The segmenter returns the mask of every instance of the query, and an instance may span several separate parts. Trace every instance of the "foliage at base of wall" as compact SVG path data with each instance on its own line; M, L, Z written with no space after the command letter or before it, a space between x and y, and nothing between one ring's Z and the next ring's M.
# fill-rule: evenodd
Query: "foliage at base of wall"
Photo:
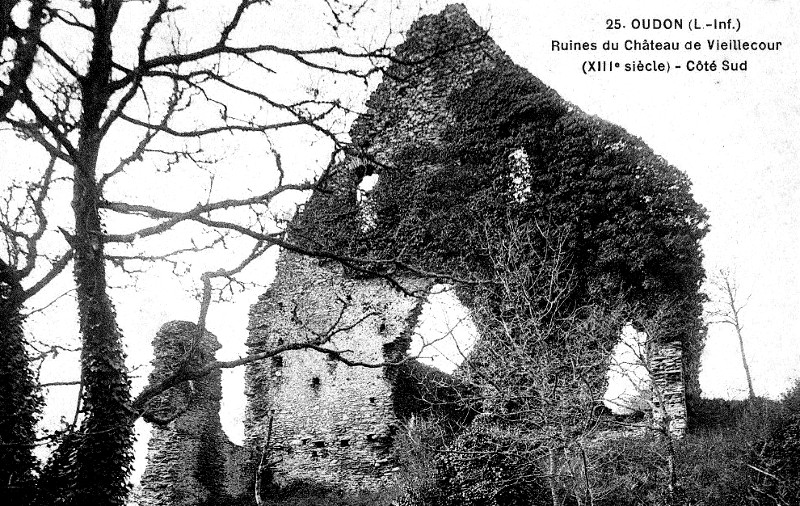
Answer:
M388 369L387 374L394 386L392 397L396 416L402 420L409 420L412 416L435 417L442 420L442 424L452 427L462 427L468 425L481 409L477 389L458 378L415 360L408 360L397 366Z
M530 458L533 449L542 449L541 442L517 432L479 424L466 430L446 445L437 449L427 445L434 443L427 437L423 437L415 451L404 452L406 468L415 469L414 475L404 477L404 495L400 501L403 506L510 506L536 504L546 504L549 491L540 462ZM418 429L426 429L421 424Z
M716 399L702 401L704 410L720 423L707 422L690 433L676 445L676 472L679 479L679 488L672 504L707 506L790 506L800 503L800 413L787 402L779 403L762 399L751 401L727 401ZM631 486L617 488L603 504L626 505L667 504L665 490L657 478L659 469L640 464L617 470L609 478L617 480L626 480ZM624 461L648 461L651 456L658 458L659 448L633 444L624 453ZM733 413L733 416L719 416L719 413Z
M597 506L789 506L800 504L800 382L779 402L758 399L751 401L704 400L695 407L701 422L682 440L674 442L677 485L671 494L668 486L666 445L655 432L637 436L614 436L585 445L592 505ZM554 501L549 484L546 451L536 451L536 443L528 436L487 427L474 426L467 429L454 442L442 445L443 439L416 436L400 438L406 467L414 472L403 476L404 494L401 504L405 506L501 506L518 504L552 506ZM576 505L581 494L580 480L571 482L569 476L580 476L580 466L570 468L567 458L559 467L557 504ZM430 435L436 431L421 423L419 429Z
M391 506L397 494L395 490L390 489L374 492L365 491L358 493L347 493L341 490L325 485L303 481L294 481L282 487L275 487L267 491L263 506ZM237 503L229 506L239 506Z

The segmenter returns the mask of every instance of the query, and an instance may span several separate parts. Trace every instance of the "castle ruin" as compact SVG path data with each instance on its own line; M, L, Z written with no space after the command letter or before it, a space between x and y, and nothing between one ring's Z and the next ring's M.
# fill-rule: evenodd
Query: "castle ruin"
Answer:
M531 88L563 109L534 112L546 117L562 115L574 123L587 123L610 132L597 151L630 151L632 171L647 163L664 163L650 156L639 140L577 110L516 65L467 14L464 6L452 5L439 14L420 18L410 29L384 79L351 129L352 141L362 152L349 154L311 198L290 229L292 237L308 249L376 254L390 250L419 251L421 270L399 270L384 278L336 262L283 251L277 265L277 278L250 311L248 350L255 355L287 343L308 342L321 343L360 365L351 368L333 357L316 351L291 351L247 366L245 447L242 451L253 462L269 458L271 477L277 484L298 480L326 483L349 490L374 489L390 485L399 469L392 447L393 437L410 415L426 410L420 391L440 388L439 398L458 386L410 361L405 368L390 365L404 361L424 300L437 277L421 275L421 271L443 272L470 255L469 251L456 251L448 234L461 238L466 221L443 213L447 220L436 230L395 227L396 236L376 238L387 212L404 213L402 198L438 184L453 184L453 196L463 189L451 169L465 166L470 159L456 157L452 148L464 123L457 106L477 87L491 84L492 76L520 75L519 93L531 93L529 108L539 107ZM653 395L653 419L666 420L670 431L680 437L686 430L686 395L696 395L699 347L676 331L650 344L649 367L658 395ZM521 136L504 140L506 152L521 153L496 177L508 182L515 194L512 200L525 204L535 190L518 182L528 177L520 169L550 155L514 147L527 141ZM174 458L162 455L166 447L183 448L181 441L197 438L174 423L167 429L155 428L151 448L151 466ZM165 487L153 485L156 473L148 474L147 505L165 504ZM538 120L527 109L512 118L519 129ZM379 178L374 191L362 192L358 186L371 174ZM218 393L210 392L204 410L218 410ZM177 464L182 473L194 473L188 458ZM430 185L422 188L409 186L412 178ZM439 248L433 255L425 249L430 242ZM451 199L441 205L458 208ZM215 427L219 420L202 422ZM188 456L196 450L179 450ZM409 394L409 385L420 390ZM469 308L469 295L462 295ZM214 344L205 344L211 354ZM691 279L679 287L691 286Z

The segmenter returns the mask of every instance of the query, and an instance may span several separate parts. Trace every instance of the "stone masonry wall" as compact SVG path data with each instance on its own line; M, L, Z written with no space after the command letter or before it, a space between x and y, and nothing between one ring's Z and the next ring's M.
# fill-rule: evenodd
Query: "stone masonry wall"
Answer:
M481 71L494 68L501 64L510 64L511 60L469 15L462 4L448 5L439 15L422 17L413 23L405 42L396 49L398 60L423 63L404 65L393 65L367 103L368 110L357 118L351 130L354 143L363 148L378 164L393 165L398 146L438 144L442 133L452 118L447 106L448 96L468 86L473 75ZM432 55L443 54L440 58Z
M653 419L656 424L661 423L666 414L668 421L667 428L673 436L684 437L687 427L687 415L685 389L683 374L683 357L682 346L680 342L670 342L668 343L653 343L650 356L650 369L653 385Z
M397 471L391 448L392 438L399 425L393 407L392 388L384 367L349 367L315 351L294 351L248 366L246 378L249 401L245 425L247 445L255 455L260 455L266 444L271 417L270 461L277 462L274 479L278 484L297 479L320 482L351 490L374 489L393 481L393 472ZM341 266L283 252L278 264L278 275L270 289L251 310L249 347L252 354L286 343L316 341L328 333L333 333L325 345L341 351L350 350L345 356L349 359L374 364L396 359L404 354L410 341L410 334L425 298L405 295L380 279L354 279L345 275ZM403 285L424 295L429 282L407 279Z
M438 145L447 124L452 122L447 104L449 96L464 88L476 72L514 63L469 16L463 5L448 5L440 15L423 17L413 24L405 42L397 50L399 58L411 61L450 47L462 45L459 49L449 52L446 58L434 58L424 65L394 66L368 101L368 111L357 119L351 131L354 141L365 148L370 157L380 164L392 166L399 145ZM684 369L685 359L680 342L655 344L651 365L655 382L661 390L665 399L665 410L670 419L669 427L673 434L683 436L687 425ZM417 171L436 171L439 167L417 167ZM662 411L656 406L652 415L657 418Z
M175 418L167 424L154 424L148 446L147 465L141 480L142 492L140 504L144 506L196 506L221 497L225 494L238 495L244 491L238 478L239 469L227 469L226 459L237 458L239 453L222 432L219 415L221 392L221 373L217 371L199 380L187 382L167 391L151 403L149 411L144 416L146 420ZM153 361L154 369L150 376L150 382L159 381L172 372L183 361L188 359L194 367L214 359L214 354L220 346L215 336L206 331L201 334L195 324L183 321L173 321L162 326L153 341L155 357Z
M453 118L450 99L469 87L476 73L514 65L508 57L469 16L462 5L451 5L438 15L422 17L413 24L404 43L397 48L395 57L409 64L392 64L350 131L354 145L362 152L343 161L326 182L325 190L315 192L290 230L292 237L311 249L358 246L359 228L357 217L364 203L357 200L357 187L365 174L378 174L377 192L409 148L421 150L440 145ZM247 450L258 457L268 445L278 483L296 479L324 482L348 489L375 488L390 481L395 467L390 442L398 424L393 383L382 368L347 367L313 351L297 351L247 366L248 408L245 425ZM339 265L282 252L277 268L277 276L273 285L251 310L249 352L259 353L285 343L314 340L337 323L343 330L334 334L331 345L353 351L349 357L368 362L379 362L404 353L423 299L405 296L383 280L358 278L345 274ZM666 407L677 429L685 420L680 348L667 346L657 349L652 362L666 393ZM439 159L406 168L413 178L448 173L448 161ZM428 287L425 281L406 279L407 283L424 295ZM273 429L268 442L270 419Z

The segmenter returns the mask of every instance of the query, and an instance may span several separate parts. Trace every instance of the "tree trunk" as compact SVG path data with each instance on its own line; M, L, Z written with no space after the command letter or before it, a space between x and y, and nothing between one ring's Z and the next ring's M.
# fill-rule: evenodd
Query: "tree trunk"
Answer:
M61 444L50 464L50 493L57 504L80 506L89 505L124 505L128 491L127 482L132 460L133 426L129 381L121 337L112 303L107 293L102 222L98 208L100 197L96 174L102 132L100 126L111 92L110 82L112 65L111 35L120 7L119 0L92 2L95 20L93 48L87 73L81 80L81 131L74 163L73 199L72 204L75 221L75 234L72 241L74 252L74 271L82 341L81 364L81 377L84 387L81 427Z
M667 450L667 469L668 477L667 481L668 499L668 504L671 506L678 504L678 485L677 474L675 466L675 453L671 434L668 429L663 435L666 441L665 446Z
M736 326L738 340L740 345L741 356L748 386L750 400L755 399L756 396L754 391L753 384L748 364L746 358L741 329L738 325L738 321Z
M731 280L731 274L723 274L724 289L728 299L726 302L729 308L726 322L732 325L735 329L739 343L742 361L748 386L749 397L752 401L756 397L751 376L750 371L746 358L743 341L742 327L739 317L739 312L744 306L737 306L736 296L738 291L735 280Z
M552 502L553 506L561 506L562 504L560 497L557 478L558 468L558 457L554 448L550 447L548 454L548 480L550 488Z
M25 347L20 314L23 298L23 291L13 270L0 259L0 495L7 504L26 505L30 503L34 476L37 469L36 460L32 453L36 423L42 402L36 388L34 378L29 368L29 357Z
M11 67L7 74L8 83L0 87L0 118L5 118L23 93L26 86L26 82L32 70L39 45L39 40L42 27L47 0L33 0L28 7L28 27L22 31L14 24L11 13L20 2L16 0L2 2L0 6L0 46L3 50L4 57L9 46L8 42L14 41L14 50Z
M82 497L74 504L123 504L127 491L125 484L131 463L132 427L130 401L130 385L123 352L121 335L117 327L115 311L107 292L102 227L97 205L98 199L95 175L96 146L84 145L80 152L88 154L75 171L75 188L73 205L75 216L75 276L82 338L81 373L84 386L83 405L84 418L80 430L80 443L76 450L76 472L74 487Z

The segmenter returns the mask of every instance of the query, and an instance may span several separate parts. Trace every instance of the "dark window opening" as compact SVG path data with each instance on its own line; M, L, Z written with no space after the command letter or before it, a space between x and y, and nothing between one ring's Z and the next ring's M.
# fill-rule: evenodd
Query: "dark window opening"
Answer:
M319 377L317 376L316 376L311 379L311 387L316 391L320 388L321 382Z
M283 367L284 365L284 361L282 356L278 355L274 356L273 356L271 360L274 367Z
M374 174L374 169L371 165L363 164L355 168L355 174L357 181L361 181L365 177L370 176Z
M350 439L341 439L340 442L340 446L343 447L349 447L350 445Z
M374 397L370 397L369 400L370 403L373 404L376 402L376 398Z

